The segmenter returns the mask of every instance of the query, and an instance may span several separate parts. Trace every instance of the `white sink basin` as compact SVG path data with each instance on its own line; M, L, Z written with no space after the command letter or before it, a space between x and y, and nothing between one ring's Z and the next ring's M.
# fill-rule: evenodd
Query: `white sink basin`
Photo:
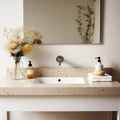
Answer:
M48 84L85 84L85 82L83 78L84 77L38 77L40 78L36 78L34 82L35 83Z

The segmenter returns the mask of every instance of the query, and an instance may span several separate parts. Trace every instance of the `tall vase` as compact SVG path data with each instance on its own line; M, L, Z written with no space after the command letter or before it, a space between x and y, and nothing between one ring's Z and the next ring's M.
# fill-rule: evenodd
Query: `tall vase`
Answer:
M24 79L24 73L23 68L22 68L20 63L21 61L21 57L14 57L15 66L14 67L12 77L13 80L20 80Z

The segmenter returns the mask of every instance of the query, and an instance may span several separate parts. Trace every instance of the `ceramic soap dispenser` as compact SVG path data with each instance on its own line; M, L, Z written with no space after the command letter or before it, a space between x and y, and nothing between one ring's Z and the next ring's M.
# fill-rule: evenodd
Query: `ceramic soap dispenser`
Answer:
M97 59L97 62L95 66L95 71L94 69L93 75L98 76L104 76L105 73L103 69L103 64L101 62L101 58L99 57L94 58Z

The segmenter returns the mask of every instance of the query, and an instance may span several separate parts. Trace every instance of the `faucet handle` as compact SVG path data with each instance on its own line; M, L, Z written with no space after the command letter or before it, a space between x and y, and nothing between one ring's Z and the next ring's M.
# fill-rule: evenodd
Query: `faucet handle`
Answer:
M64 57L60 55L56 57L56 61L60 64L58 65L61 66L61 64L64 60Z

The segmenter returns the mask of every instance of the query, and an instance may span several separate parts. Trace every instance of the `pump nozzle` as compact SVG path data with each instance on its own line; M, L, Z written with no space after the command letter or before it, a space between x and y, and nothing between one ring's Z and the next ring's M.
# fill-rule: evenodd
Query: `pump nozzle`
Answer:
M100 62L101 64L101 58L99 57L94 58L99 60L96 62Z
M33 65L32 64L31 61L27 61L30 63L28 65L29 67Z

